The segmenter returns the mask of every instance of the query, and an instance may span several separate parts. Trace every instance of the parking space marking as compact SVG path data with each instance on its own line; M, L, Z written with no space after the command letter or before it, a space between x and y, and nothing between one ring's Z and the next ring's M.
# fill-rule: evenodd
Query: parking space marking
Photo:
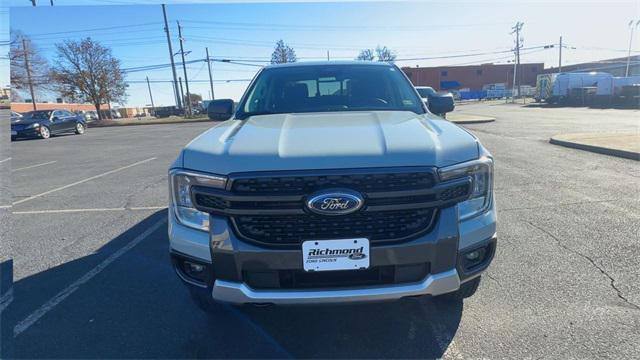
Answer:
M47 165L56 163L58 161L50 161L48 162L42 163L28 166L15 169L12 170L12 172L16 172L34 168Z
M6 307L8 307L13 300L13 287L12 287L1 297L0 298L0 313L2 313Z
M25 331L74 292L82 285L88 282L121 256L144 240L166 223L167 219L164 218L154 224L127 244L112 254L91 270L65 288L45 303L39 308L17 324L13 330L14 337L16 337Z
M96 212L128 211L160 210L168 208L165 206L150 206L148 207L132 207L124 208L126 207L116 208L91 208L69 209L60 209L42 210L20 211L16 211L12 213L15 215L21 215L44 214L71 213Z
M156 159L156 157L153 157L140 161L99 174L76 182L41 193L13 202L13 205L17 205L52 193L62 190L93 180L127 169Z
M2 160L0 160L0 163L4 163L5 162L11 160L11 157L7 158Z
M11 205L0 205L0 209L5 209L10 208L13 206Z

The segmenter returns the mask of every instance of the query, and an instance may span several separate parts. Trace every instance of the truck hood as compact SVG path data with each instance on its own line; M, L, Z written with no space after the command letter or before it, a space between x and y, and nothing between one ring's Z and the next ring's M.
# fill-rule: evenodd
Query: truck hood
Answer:
M479 147L475 138L464 130L449 122L429 114L418 114L402 111L369 111L365 112L332 112L260 115L243 120L231 120L223 122L200 135L184 148L182 155L182 166L187 169L226 175L234 172L290 170L409 166L444 166L478 158Z

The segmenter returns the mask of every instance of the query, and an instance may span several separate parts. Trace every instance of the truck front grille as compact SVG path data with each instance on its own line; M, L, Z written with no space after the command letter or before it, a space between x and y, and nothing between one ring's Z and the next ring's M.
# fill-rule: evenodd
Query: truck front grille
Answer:
M411 190L430 188L436 183L435 172L408 168L401 171L391 173L386 169L368 169L356 170L352 173L342 174L338 172L321 175L307 175L303 173L296 176L287 175L267 174L257 177L250 174L240 174L233 182L231 190L235 193L249 195L297 195L308 194L320 190L330 188L347 188L364 193L369 192L381 192Z
M199 210L228 217L237 236L247 241L268 246L298 247L304 240L351 238L359 237L368 238L373 245L408 240L428 232L431 228L438 213L438 209L453 205L468 198L471 190L471 178L464 178L439 183L435 168L411 167L399 168L281 172L231 174L227 189L223 190L194 186L191 190L192 201ZM333 216L315 214L306 207L306 199L315 191L342 188L360 192L364 199L364 206L357 211L349 214Z
M293 215L272 215L242 216L232 217L237 232L246 238L262 243L278 245L295 245L307 240L337 239L344 238L368 238L373 244L388 241L397 241L411 237L428 230L433 221L435 214L435 209L421 209L417 210L384 211L376 212L360 212L343 216L325 216L313 214Z

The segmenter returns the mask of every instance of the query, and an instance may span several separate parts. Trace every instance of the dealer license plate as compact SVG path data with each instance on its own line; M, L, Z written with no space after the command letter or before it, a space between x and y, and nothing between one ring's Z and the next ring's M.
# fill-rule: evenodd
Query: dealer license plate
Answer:
M304 271L321 271L350 270L367 269L370 264L370 251L369 240L365 238L358 238L354 239L324 240L313 240L302 242L303 262Z
M11 132L11 136L16 136L17 134L17 132L12 130Z

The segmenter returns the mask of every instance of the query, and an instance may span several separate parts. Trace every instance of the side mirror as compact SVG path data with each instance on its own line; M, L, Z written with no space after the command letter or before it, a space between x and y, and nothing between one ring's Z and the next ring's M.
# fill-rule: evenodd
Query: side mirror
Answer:
M431 112L438 115L445 114L454 110L455 106L453 96L442 96L432 99L427 105Z
M234 108L234 104L233 100L229 99L221 99L219 100L214 100L209 103L207 110L208 116L211 120L222 121L227 120L232 117Z
M60 118L56 116L52 118L51 121L56 122L60 120Z

